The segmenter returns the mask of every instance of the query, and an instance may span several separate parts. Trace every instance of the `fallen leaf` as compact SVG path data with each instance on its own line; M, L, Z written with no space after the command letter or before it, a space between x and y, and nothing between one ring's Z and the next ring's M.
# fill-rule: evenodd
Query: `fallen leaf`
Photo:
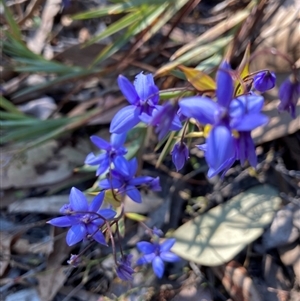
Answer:
M89 145L86 143L78 144L78 147L64 146L66 147L59 147L58 141L52 140L40 146L30 149L20 157L12 157L10 153L6 153L2 150L3 159L7 155L8 162L0 176L1 189L7 189L13 187L17 188L32 187L57 183L71 176L75 167L82 165L86 156L90 151Z
M182 225L173 234L176 239L176 242L172 250L177 254L183 258L207 266L216 266L229 261L250 243L262 235L266 226L271 222L275 212L279 207L281 201L276 190L268 185L259 185L244 192L227 201L226 203L219 205Z
M70 269L70 267L64 266L58 266L54 268L49 267L43 274L38 275L37 278L39 283L38 287L38 291L41 301L52 301L55 296L59 290L63 285L68 275L67 273Z
M8 206L8 212L33 212L38 213L57 214L59 213L59 209L65 204L69 203L69 196L67 195L59 195L55 196L43 197L38 197L23 199L14 202Z
M69 255L72 248L68 247L65 241L65 237L61 235L64 230L55 227L54 231L56 235L53 240L55 241L53 251L50 255L47 260L46 271L37 275L37 277L39 284L37 289L40 297L42 301L52 301L55 296L60 289L64 284L65 280L66 280L71 269L69 266L62 266L61 264ZM59 240L55 238L60 237Z

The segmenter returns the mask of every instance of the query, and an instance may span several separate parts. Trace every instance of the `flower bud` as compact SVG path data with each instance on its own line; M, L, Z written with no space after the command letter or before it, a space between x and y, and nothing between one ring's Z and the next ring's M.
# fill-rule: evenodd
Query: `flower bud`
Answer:
M280 103L278 107L279 112L286 111L290 113L292 117L292 118L296 118L296 106L300 96L300 84L298 80L294 77L288 77L282 84L279 89L279 95Z
M184 165L186 161L189 157L189 151L185 143L180 142L175 144L171 153L172 155L172 160L175 166L177 171L179 171Z
M276 82L276 78L275 73L267 71L263 71L255 75L254 78L253 85L255 89L262 93L273 88L274 87Z

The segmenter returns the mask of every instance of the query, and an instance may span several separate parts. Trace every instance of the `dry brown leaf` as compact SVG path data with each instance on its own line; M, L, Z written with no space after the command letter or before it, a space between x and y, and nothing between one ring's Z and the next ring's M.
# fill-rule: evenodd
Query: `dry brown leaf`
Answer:
M251 278L249 277L245 268L235 261L230 261L229 263L216 267L211 268L215 275L221 280L224 287L231 297L233 301L261 301L263 300L253 282Z
M12 249L15 253L20 254L24 254L31 253L36 254L41 253L46 255L50 255L53 250L53 240L48 240L50 241L36 243L30 244L28 240L26 239L18 239L16 243L12 245Z
M38 275L37 278L39 282L38 288L38 292L42 301L52 301L54 297L63 285L68 276L68 272L72 269L68 266L62 266L61 264L69 255L71 248L67 246L65 241L65 237L61 235L64 231L61 229L55 228L54 231L56 238L60 235L60 239L53 239L55 240L53 251L50 255L47 261L46 271Z
M65 204L69 203L69 195L57 195L55 196L49 196L24 199L19 200L9 205L8 210L10 212L28 212L52 214L59 214L59 211L61 207ZM87 200L90 201L93 199L93 196L87 196Z
M275 13L271 15L267 12L264 18L259 37L255 41L254 46L258 52L266 48L274 47L282 53L289 56L296 62L300 56L300 32L299 28L300 24L300 0L288 0L280 1L274 0L276 1L270 1L268 9L272 11L274 7L278 7ZM252 63L253 70L264 69L271 69L280 72L290 72L290 64L279 56L274 56L269 53L265 53L258 56Z
M0 183L1 189L7 189L13 187L18 188L31 187L35 187L43 185L48 185L59 182L71 176L75 167L82 165L86 156L91 150L89 141L87 139L82 141L75 147L68 146L61 148L57 141L52 140L40 146L30 149L20 157L13 157L10 153L6 153L2 149L2 156L8 158L8 163L0 176Z
M70 267L64 266L58 266L54 268L49 267L44 273L37 276L38 281L39 283L38 288L38 292L41 299L41 301L52 301L55 296L64 283L67 278L68 274L67 272L70 270Z

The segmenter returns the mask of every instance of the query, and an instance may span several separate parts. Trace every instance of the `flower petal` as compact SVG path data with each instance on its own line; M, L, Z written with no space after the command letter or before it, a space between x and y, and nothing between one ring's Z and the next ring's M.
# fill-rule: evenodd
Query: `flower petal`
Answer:
M234 143L234 139L229 128L225 126L218 126L213 128L210 132L206 142L207 144L207 151L205 152L205 156L209 166L216 170L227 160L234 157L235 152Z
M180 260L180 257L175 254L171 252L167 251L168 252L162 252L161 251L160 256L163 261L170 262L175 262Z
M96 196L95 197L89 206L89 211L92 212L97 212L101 206L102 205L105 194L105 192L101 192Z
M116 168L118 173L125 177L125 178L130 177L130 161L127 161L124 157L118 156L114 161L115 168Z
M94 225L88 225L88 232L92 237L94 240L103 245L107 246L107 243L103 234L101 230L101 229L98 228L93 226Z
M69 198L70 203L71 207L74 211L88 211L88 203L84 194L79 190L74 187L72 187Z
M115 188L113 189L118 188L120 188L122 186L122 182L120 180L112 178L113 179L106 179L102 180L99 182L99 186L100 188L105 190Z
M61 216L63 217L58 217L50 220L46 223L48 223L54 226L59 227L69 227L73 225L74 223L75 222L71 220L73 219L68 216Z
M246 95L240 96L232 101L230 105L229 113L231 118L235 118L240 117L246 114L258 113L262 110L264 103L264 98L261 96L253 94L254 95Z
M147 264L152 262L155 257L155 254L153 253L149 254L143 256L137 260L136 264L139 265Z
M99 214L107 220L109 220L115 217L116 213L114 210L110 209L102 209L98 211L98 215Z
M234 118L231 122L231 126L233 130L234 129L238 131L251 131L256 128L269 122L269 118L263 114L259 113L255 113L253 114L248 114L243 116L243 118L236 120Z
M141 71L136 77L134 82L134 86L137 92L137 93L142 101L148 100L149 96L152 100L153 96L155 96L154 100L155 104L157 103L158 99L158 95L156 96L154 95L158 94L158 89L155 85L153 77L153 75L151 74L144 75Z
M221 110L221 107L215 102L209 98L205 97L196 96L194 97L190 97L182 99L179 103L179 105L181 109L181 114L185 115L185 116L190 118L192 117L196 119L201 123L204 124L215 124L216 120L216 117Z
M88 165L90 165L92 166L101 164L103 160L107 159L108 155L107 153L102 153L96 156L92 153L91 153L89 154L88 154L86 158L84 163Z
M137 246L138 249L141 253L148 254L154 253L157 247L157 246L149 242L143 241L139 242L138 242L136 246Z
M125 132L131 129L140 122L139 116L140 112L140 108L136 106L132 105L123 108L114 116L111 122L110 128L110 132L120 134Z
M129 184L135 186L137 186L150 183L151 182L155 179L154 178L149 176L139 176L141 177L137 177L131 180L130 180Z
M126 140L127 133L126 135L126 133L118 134L113 133L111 136L111 144L114 148L118 148L123 146Z
M106 170L107 172L108 167L109 169L110 164L108 156L107 155L106 159L101 162L96 172L96 176L102 175Z
M137 203L142 203L142 198L140 193L138 189L134 186L127 186L126 189L126 193L129 198L133 201Z
M127 78L122 75L119 75L118 78L118 83L119 87L123 94L130 104L134 105L138 103L139 99L139 97L134 86L133 85Z
M87 233L85 225L84 226L81 222L80 224L74 225L70 228L68 232L66 237L66 241L69 246L71 246L77 243L85 238Z
M163 252L170 251L170 250L173 246L175 244L176 240L175 238L170 238L172 239L166 239L160 246L160 251Z
M217 72L216 76L216 80L217 88L216 93L218 104L226 108L228 108L231 101L233 97L233 81L230 72L232 70L231 67L228 62L224 61L223 61L220 66Z
M103 139L97 136L91 136L90 138L94 145L96 145L99 149L103 149L107 151L108 151L112 148L111 147L110 143L109 143Z
M214 177L215 176L221 172L223 171L221 178L223 178L228 170L230 169L233 164L236 160L236 158L235 156L227 160L216 169L210 167L208 173L208 178Z
M154 272L158 278L162 278L164 272L165 266L164 268L164 264L162 260L159 256L157 256L153 259L152 263L152 267Z
M136 158L134 158L129 161L128 162L129 171L129 175L131 178L134 177L134 176L136 173L138 167L138 163Z

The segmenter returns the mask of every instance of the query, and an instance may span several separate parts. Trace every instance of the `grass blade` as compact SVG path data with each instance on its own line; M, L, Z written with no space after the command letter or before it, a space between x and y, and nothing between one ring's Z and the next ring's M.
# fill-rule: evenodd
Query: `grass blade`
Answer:
M0 2L3 7L4 11L4 15L7 22L9 26L10 31L14 38L20 41L22 40L22 35L19 27L17 23L14 19L12 14L10 10L6 5L5 1L1 0L0 1Z
M129 14L107 27L108 28L98 35L97 35L91 39L86 43L82 46L86 47L91 45L92 44L110 36L115 33L133 24L134 23L139 22L142 18L141 11L137 11L130 14Z

